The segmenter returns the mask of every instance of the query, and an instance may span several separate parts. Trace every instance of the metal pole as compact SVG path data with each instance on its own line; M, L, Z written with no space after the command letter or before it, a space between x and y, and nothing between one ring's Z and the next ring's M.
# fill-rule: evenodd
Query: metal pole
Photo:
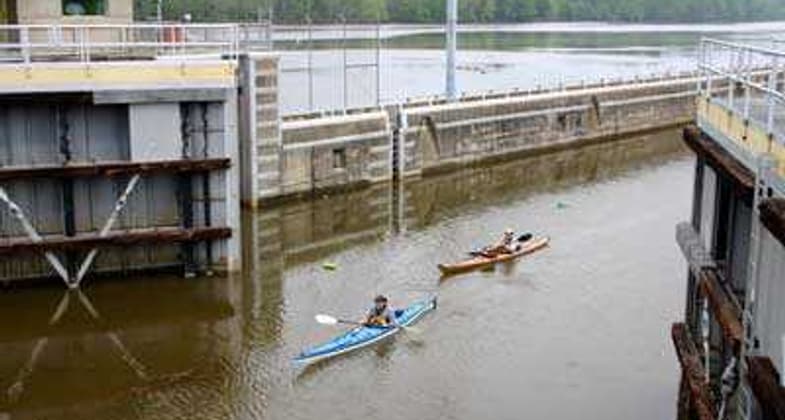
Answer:
M310 16L308 16L307 19L308 52L307 56L308 64L307 62L308 72L308 95L309 111L313 112L314 108L313 83L313 48L312 44L313 40L312 27L312 22Z
M156 19L159 24L161 24L163 20L163 13L162 6L163 0L157 0L156 13Z
M457 39L458 0L447 0L446 44L447 54L446 89L447 98L452 102L456 99L456 61Z
M343 30L343 38L342 40L343 54L343 105L344 113L346 113L348 106L348 70L347 41L347 22L345 16L342 16Z
M381 79L381 44L382 40L381 33L381 22L380 17L377 21L377 28L376 57L376 78L375 82L376 86L376 104L378 107L381 103L381 85L380 87Z

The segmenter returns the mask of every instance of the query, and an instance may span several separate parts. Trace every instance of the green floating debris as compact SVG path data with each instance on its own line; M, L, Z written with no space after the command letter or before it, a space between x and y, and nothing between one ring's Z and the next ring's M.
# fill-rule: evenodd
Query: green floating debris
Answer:
M326 262L322 264L323 269L330 271L333 271L337 269L338 267L336 263L330 262Z
M569 207L569 205L565 203L561 202L559 202L556 204L556 208L559 209L564 209L568 207Z

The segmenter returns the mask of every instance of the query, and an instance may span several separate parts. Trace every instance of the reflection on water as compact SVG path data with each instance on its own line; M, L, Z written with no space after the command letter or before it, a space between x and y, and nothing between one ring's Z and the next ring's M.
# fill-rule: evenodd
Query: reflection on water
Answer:
M81 418L134 419L214 419L479 418L493 413L495 418L519 418L522 412L534 418L582 418L587 409L602 418L661 418L670 414L677 376L665 335L668 318L680 310L678 279L683 269L671 241L672 220L687 213L691 162L683 156L676 131L406 182L400 186L402 201L393 204L390 184L245 215L245 267L243 275L195 279L151 278L93 283L80 293L47 288L2 291L0 299L0 419ZM305 345L326 339L339 331L314 324L313 315L320 312L356 317L375 293L389 293L399 306L436 289L441 293L441 307L420 324L425 332L421 340L402 336L387 344L328 363L297 377L288 360ZM507 225L551 234L554 247L537 256L491 273L474 273L440 284L436 263L460 257L464 251L492 237ZM323 270L323 261L335 262L337 271Z

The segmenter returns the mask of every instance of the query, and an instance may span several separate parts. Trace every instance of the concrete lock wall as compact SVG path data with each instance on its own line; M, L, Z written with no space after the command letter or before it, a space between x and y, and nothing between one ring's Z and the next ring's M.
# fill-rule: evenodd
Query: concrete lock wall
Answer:
M677 77L659 81L587 88L573 88L562 91L528 95L496 95L492 98L440 104L417 103L366 110L352 110L340 115L309 115L291 116L280 123L280 137L276 140L268 136L266 140L254 139L256 150L251 152L259 166L257 176L265 184L252 188L253 198L247 193L248 201L255 203L295 196L315 191L342 188L389 180L397 173L409 176L448 170L488 160L508 159L594 141L607 141L638 133L675 127L693 121L696 80L690 77Z
M320 119L317 125L310 121L302 122L298 121L285 123L282 128L282 137L281 194L288 195L314 190L343 187L386 180L390 178L390 135L388 119L386 112L374 112L355 116L340 116Z
M504 98L472 103L445 104L404 110L407 121L405 132L408 157L412 158L406 164L406 172L439 170L449 165L469 163L488 158L501 157L588 140L622 136L636 132L687 123L694 118L694 80L680 80L568 91L516 98Z

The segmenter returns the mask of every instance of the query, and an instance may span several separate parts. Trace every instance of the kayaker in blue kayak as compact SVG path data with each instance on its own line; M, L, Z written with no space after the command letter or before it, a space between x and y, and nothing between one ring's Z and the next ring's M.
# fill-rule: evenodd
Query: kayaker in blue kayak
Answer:
M374 299L374 305L368 312L364 323L369 326L392 327L398 326L397 320L389 306L387 297L380 295Z

